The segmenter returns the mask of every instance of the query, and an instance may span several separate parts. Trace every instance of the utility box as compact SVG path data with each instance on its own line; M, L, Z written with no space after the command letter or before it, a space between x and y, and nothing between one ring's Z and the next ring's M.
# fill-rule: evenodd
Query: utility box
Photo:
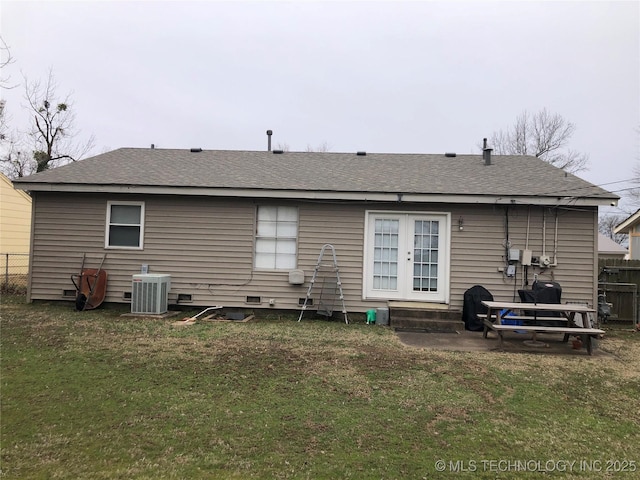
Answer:
M550 256L546 255L540 255L539 260L539 266L542 268L546 268L551 266L551 260Z
M376 309L376 325L388 325L389 323L389 308L383 307Z
M297 269L289 271L289 284L294 285L300 285L304 284L304 277L305 275L303 270L301 269Z

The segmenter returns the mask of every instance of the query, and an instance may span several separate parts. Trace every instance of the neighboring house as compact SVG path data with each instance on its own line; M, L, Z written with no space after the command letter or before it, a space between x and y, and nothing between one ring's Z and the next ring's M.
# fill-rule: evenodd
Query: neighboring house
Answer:
M24 287L27 283L28 268L30 245L31 219L31 209L32 201L30 196L23 191L15 189L10 179L0 172L0 284L4 289L10 285Z
M627 249L606 236L602 234L598 234L598 255L599 259L625 259L629 253Z
M31 213L32 200L30 196L23 191L14 189L12 181L0 172L0 253L7 254L28 254L30 249Z
M461 311L464 291L476 284L485 285L497 299L508 300L537 277L561 283L563 300L596 303L597 279L598 206L615 204L619 197L533 157L484 155L335 153L264 151L221 151L124 148L18 180L17 187L31 192L34 199L34 231L29 298L45 300L67 299L73 292L69 276L78 272L83 254L94 267L106 253L104 267L109 273L106 302L126 302L131 293L132 277L146 264L150 272L171 274L170 303L187 302L193 306L258 307L300 310L322 246L327 243L335 246L346 306L349 312L361 312L397 301ZM304 283L290 282L290 271L304 270Z
M621 223L614 228L614 233L628 234L629 238L629 260L640 260L640 209L631 215Z

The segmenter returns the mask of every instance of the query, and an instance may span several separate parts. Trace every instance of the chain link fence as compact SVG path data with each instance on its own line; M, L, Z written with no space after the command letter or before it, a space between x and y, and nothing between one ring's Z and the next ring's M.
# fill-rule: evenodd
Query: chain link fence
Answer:
M0 286L2 293L26 293L28 281L29 254L0 253Z

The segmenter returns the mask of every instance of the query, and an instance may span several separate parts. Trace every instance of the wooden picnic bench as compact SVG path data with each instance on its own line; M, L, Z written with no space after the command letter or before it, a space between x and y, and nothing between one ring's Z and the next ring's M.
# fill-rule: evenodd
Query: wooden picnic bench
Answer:
M483 337L487 338L488 331L493 330L498 334L500 342L500 348L504 348L503 337L503 331L519 331L537 333L560 333L564 334L563 342L567 342L570 335L580 336L587 350L588 354L592 356L592 338L604 334L603 330L591 327L589 316L596 311L584 305L574 304L541 304L483 301L482 304L488 308L487 314L479 314L478 318L483 320L484 326ZM504 324L504 319L517 321L519 320L532 322L549 321L549 320L567 322L567 326L526 325ZM546 313L555 312L561 313L562 317L552 317L540 315L512 315L512 311L522 311ZM582 326L576 325L575 316L579 312L582 317Z

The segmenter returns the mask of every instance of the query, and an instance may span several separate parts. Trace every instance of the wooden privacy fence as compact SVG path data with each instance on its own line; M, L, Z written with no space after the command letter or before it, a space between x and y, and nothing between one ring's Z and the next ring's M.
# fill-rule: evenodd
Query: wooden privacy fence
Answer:
M599 264L598 289L599 293L604 293L606 297L607 302L612 304L610 321L640 323L639 315L640 309L640 260L600 259Z

